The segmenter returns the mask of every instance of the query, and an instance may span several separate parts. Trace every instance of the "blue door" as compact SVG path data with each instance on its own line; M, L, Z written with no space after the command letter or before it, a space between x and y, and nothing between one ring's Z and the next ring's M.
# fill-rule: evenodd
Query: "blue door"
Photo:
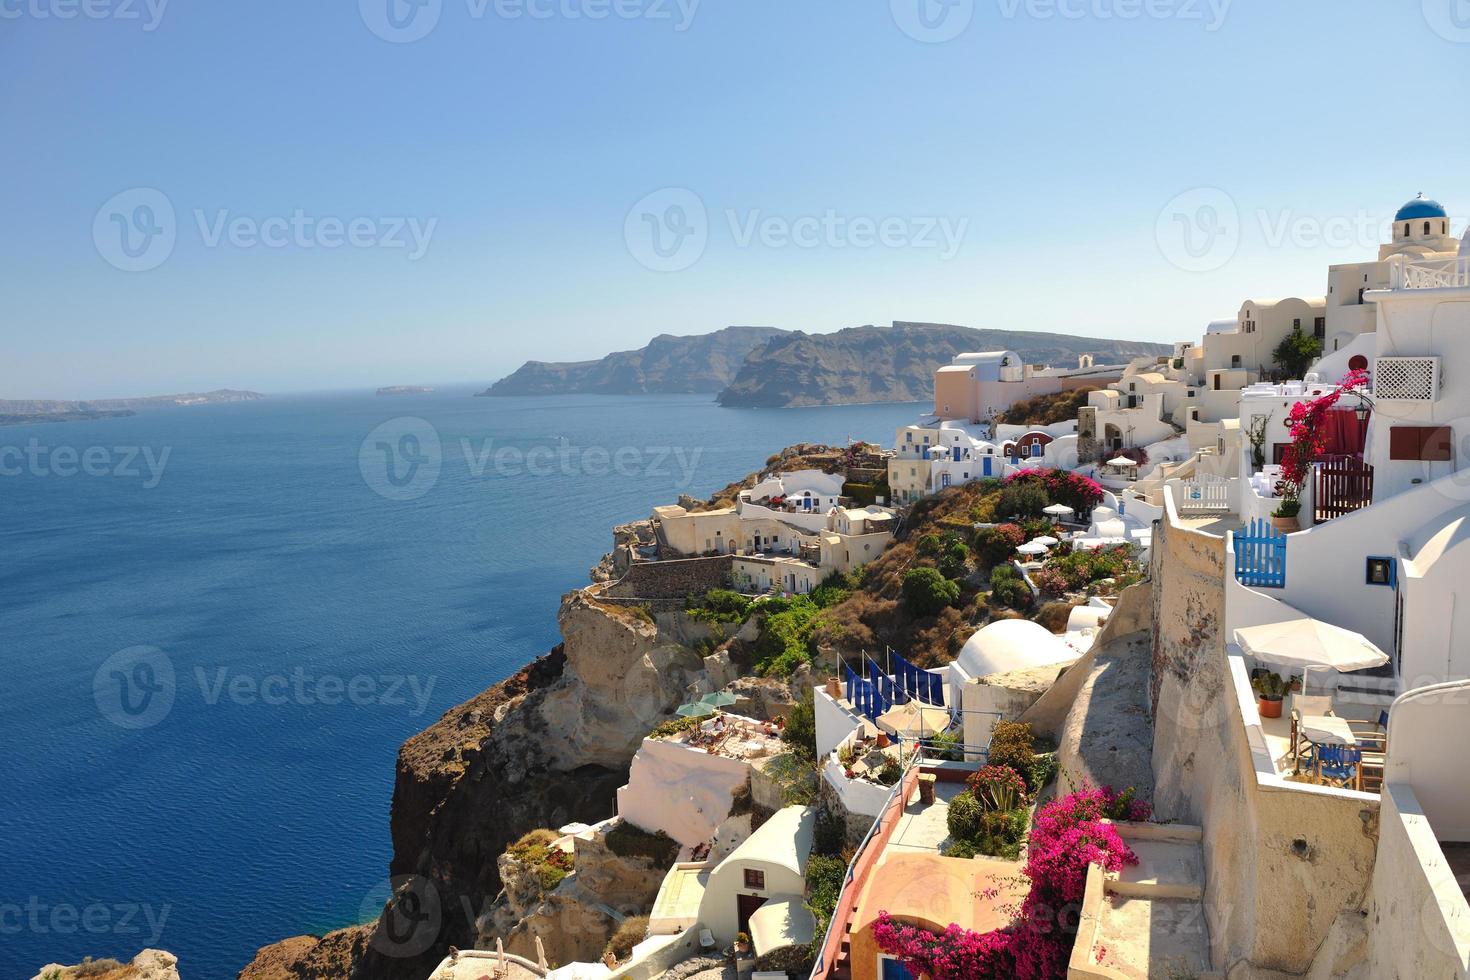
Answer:
M883 961L882 976L881 980L914 980L911 974L901 962L884 957Z

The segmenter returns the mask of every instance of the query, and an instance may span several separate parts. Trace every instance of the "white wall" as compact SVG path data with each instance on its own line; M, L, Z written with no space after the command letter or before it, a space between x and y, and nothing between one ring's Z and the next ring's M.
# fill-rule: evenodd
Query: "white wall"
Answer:
M838 745L862 727L862 720L856 713L839 704L828 695L824 688L813 688L817 757L825 757L836 749Z
M749 779L749 768L746 763L716 755L669 740L644 739L631 764L628 784L617 791L618 815L651 833L662 830L684 845L693 846L710 839L731 808L733 791Z
M1389 709L1389 753L1385 770L1385 782L1410 785L1438 841L1470 841L1470 755L1463 750L1470 742L1470 681L1461 680L1420 688L1401 695Z

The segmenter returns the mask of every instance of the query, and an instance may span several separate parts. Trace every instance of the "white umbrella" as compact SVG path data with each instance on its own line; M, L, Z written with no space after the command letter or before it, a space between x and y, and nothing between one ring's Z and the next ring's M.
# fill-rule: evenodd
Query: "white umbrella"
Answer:
M1075 513L1074 509L1064 504L1056 503L1043 508L1043 513L1059 517Z
M1125 457L1120 456L1108 461L1105 465L1112 467L1129 467L1137 465L1135 461Z
M1359 633L1303 616L1295 619L1236 630L1233 638L1243 651L1255 658L1288 669L1303 669L1313 666L1331 667L1339 671L1351 671L1381 666L1389 662L1389 656Z
M950 720L948 712L942 708L930 707L912 701L892 709L875 719L878 726L891 734L908 738L928 738L947 729Z
M1055 537L1047 535L1037 537L1032 539L1032 543L1039 544L1049 547L1058 545L1061 542Z
M1031 541L1017 547L1017 551L1022 554L1029 555L1037 555L1046 553L1048 547L1035 541Z

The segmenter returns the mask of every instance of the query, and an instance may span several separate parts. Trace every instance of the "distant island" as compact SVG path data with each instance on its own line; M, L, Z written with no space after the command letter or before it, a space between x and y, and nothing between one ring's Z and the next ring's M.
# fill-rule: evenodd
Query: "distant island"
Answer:
M263 400L266 396L257 392L231 389L221 389L210 392L173 394L127 398L83 400L17 399L0 399L0 425L10 425L87 420L132 416L140 409L168 406L191 406L204 404Z
M396 386L379 387L375 393L379 396L384 396L431 393L435 391L434 387L407 385L394 385Z
M819 335L767 327L730 327L705 335L680 337L661 335L639 350L613 353L599 360L563 363L532 361L493 385L481 395L703 393L717 394L720 404L732 407L784 407L925 401L932 396L933 371L963 351L1014 350L1027 362L1075 367L1080 355L1091 354L1101 363L1125 363L1134 358L1169 353L1166 345L1058 334L897 321L890 327L862 326Z
M512 374L496 382L480 395L495 396L588 393L604 395L718 393L730 383L751 352L788 332L773 327L731 326L708 334L689 336L659 335L639 350L616 352L597 360L574 362L529 361Z

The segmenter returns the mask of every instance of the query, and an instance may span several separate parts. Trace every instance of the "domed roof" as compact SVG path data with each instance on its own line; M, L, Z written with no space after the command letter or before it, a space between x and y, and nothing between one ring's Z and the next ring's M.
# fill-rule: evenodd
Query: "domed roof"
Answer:
M1424 218L1448 218L1447 210L1439 202L1425 198L1421 192L1417 198L1408 202L1400 208L1396 216L1395 221L1401 221Z
M1063 638L1055 635L1037 623L1029 620L1016 619L993 621L971 636L962 649L956 662L970 676L976 678L1020 670L1066 663L1078 659L1078 652L1066 644Z

